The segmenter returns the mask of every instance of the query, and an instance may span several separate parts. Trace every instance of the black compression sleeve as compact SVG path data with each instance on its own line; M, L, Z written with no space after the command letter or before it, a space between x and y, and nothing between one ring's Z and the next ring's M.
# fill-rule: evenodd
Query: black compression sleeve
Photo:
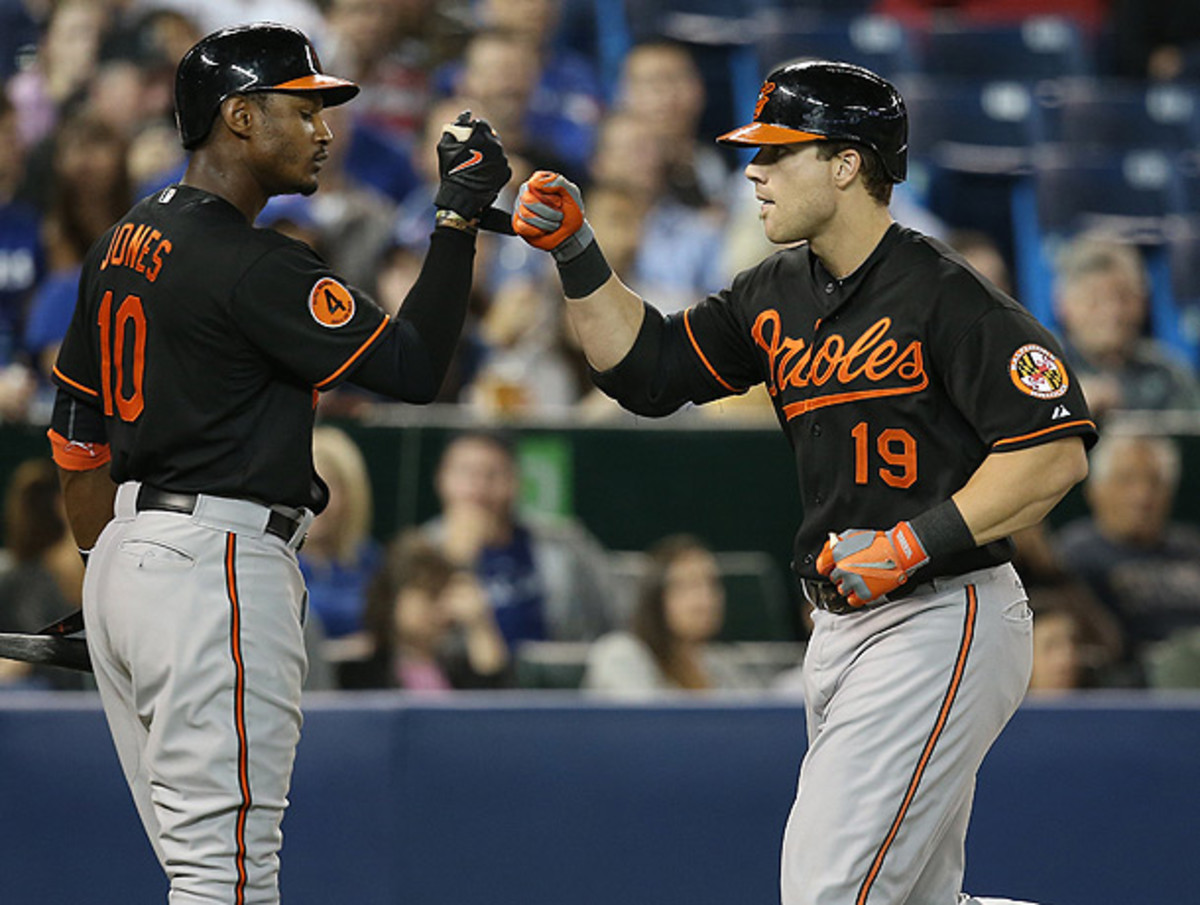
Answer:
M465 320L470 290L475 251L474 236L449 228L436 228L419 277L405 299L393 325L348 380L358 386L413 403L428 403L436 396L445 377Z

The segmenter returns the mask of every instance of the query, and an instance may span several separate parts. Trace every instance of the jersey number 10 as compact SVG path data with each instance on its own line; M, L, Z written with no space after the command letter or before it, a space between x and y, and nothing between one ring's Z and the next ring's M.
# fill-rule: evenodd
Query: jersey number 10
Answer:
M101 381L105 416L112 416L115 412L123 421L132 422L139 417L144 407L143 387L145 358L146 323L141 298L130 293L121 301L113 318L113 293L110 289L103 296L98 315ZM130 386L124 386L128 375Z
M915 438L906 430L898 428L888 428L878 434L875 444L877 455L887 467L878 467L878 475L886 485L905 490L917 481L917 446ZM855 425L851 432L854 441L855 455L855 484L867 485L870 475L870 426L864 421Z

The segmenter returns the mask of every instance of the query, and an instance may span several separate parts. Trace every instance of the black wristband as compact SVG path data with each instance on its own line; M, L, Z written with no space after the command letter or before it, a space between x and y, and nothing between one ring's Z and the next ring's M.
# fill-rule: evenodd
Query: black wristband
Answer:
M582 252L564 262L556 260L564 294L568 298L576 299L586 297L601 287L613 273L596 241L592 241Z
M951 498L909 520L909 524L920 541L931 561L975 548L977 545L957 506Z

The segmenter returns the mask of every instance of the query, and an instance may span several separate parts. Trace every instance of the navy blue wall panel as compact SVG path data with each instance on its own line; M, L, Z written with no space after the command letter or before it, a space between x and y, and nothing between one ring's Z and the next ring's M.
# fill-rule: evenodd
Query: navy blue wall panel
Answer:
M558 695L464 696L435 707L385 692L354 696L318 695L310 700L285 829L283 888L286 905L557 905L772 905L777 902L777 854L804 745L802 708L773 699L614 706ZM1200 803L1200 699L1110 695L1074 697L1061 704L1029 704L1019 712L983 766L968 849L967 889L981 894L1023 897L1050 905L1153 905L1190 901L1200 883L1194 835ZM9 905L123 904L165 902L165 886L131 805L94 696L52 695L0 696L0 900Z

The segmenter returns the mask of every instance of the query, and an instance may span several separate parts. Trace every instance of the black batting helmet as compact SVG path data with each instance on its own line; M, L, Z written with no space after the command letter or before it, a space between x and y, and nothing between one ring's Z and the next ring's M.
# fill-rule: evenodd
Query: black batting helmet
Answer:
M875 151L893 182L901 182L906 178L907 148L907 114L903 99L891 83L867 69L848 63L815 60L785 64L769 74L760 89L753 122L722 135L717 140L725 144L759 146L832 139L858 141Z
M289 26L272 23L256 23L223 29L206 36L185 54L177 68L175 84L176 120L184 148L190 150L199 145L209 133L221 103L233 95L265 91L320 92L327 107L347 102L360 91L355 83L323 73L316 51L303 33Z

